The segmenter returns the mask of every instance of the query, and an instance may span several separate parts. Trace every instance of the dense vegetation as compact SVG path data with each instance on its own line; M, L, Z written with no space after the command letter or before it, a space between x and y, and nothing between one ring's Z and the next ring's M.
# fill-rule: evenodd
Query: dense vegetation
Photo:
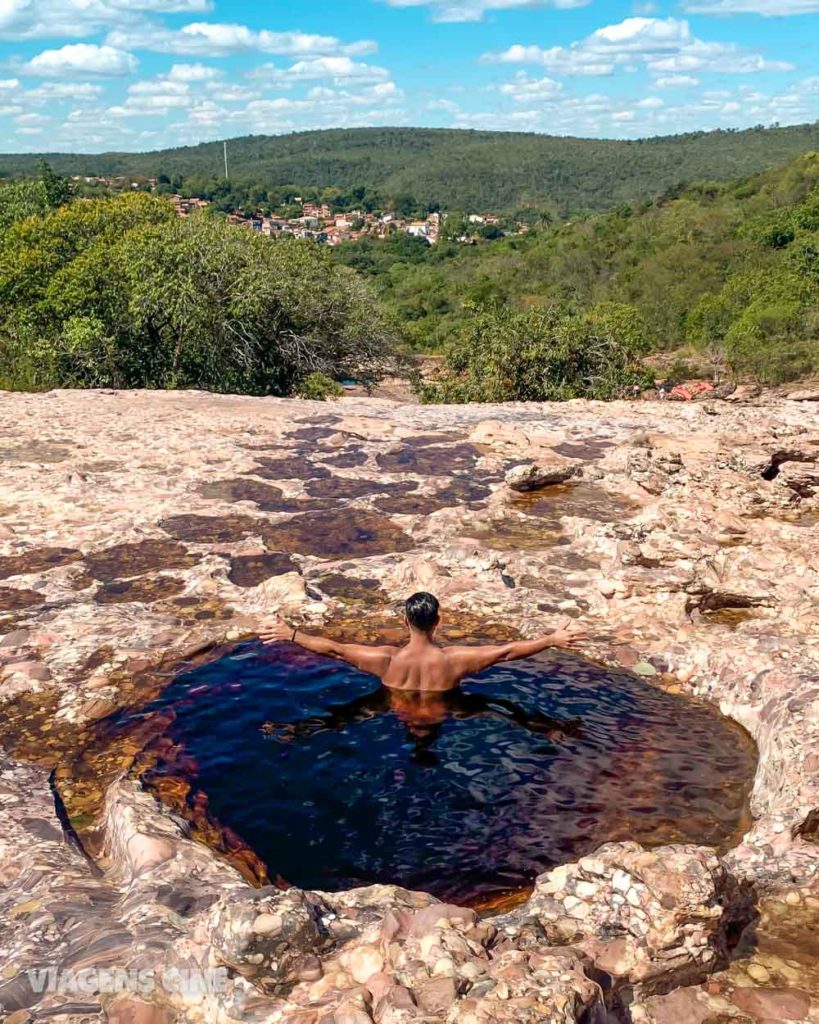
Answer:
M487 401L615 397L647 382L645 356L684 349L711 366L774 383L819 371L819 153L798 156L783 168L729 184L710 182L669 190L661 197L561 223L544 222L525 233L465 247L446 230L437 246L399 233L382 240L371 238L329 249L305 240L273 240L233 226L213 211L180 220L167 200L138 193L97 199L76 199L68 183L44 165L37 180L0 184L0 386L34 388L58 386L187 387L250 393L333 395L344 376L373 381L392 360L396 340L407 350L444 352L446 372L421 390L425 401Z
M444 242L429 248L420 240L399 237L340 246L333 255L374 280L413 350L447 351L454 376L445 390L452 393L497 395L500 384L491 378L510 371L509 356L489 351L492 345L515 349L511 340L517 331L523 349L532 330L542 339L551 330L551 346L562 347L562 317L595 318L601 309L631 308L643 334L638 347L632 328L627 347L632 358L640 347L659 352L689 347L704 362L774 383L819 370L819 154L806 154L781 169L728 185L710 182L672 191L654 201L623 206L611 213L591 216L471 248ZM484 313L494 307L520 314L535 311L529 320L503 316L490 331ZM552 370L553 382L539 392L552 394L562 371ZM533 351L538 361L545 358L540 340ZM528 383L519 393L531 394Z
M166 200L139 194L70 202L52 210L54 196L28 217L43 186L42 180L20 198L18 185L0 187L0 208L20 213L0 236L0 386L9 388L98 387L196 388L244 393L277 394L333 388L326 375L372 377L389 358L393 337L366 282L349 270L333 263L327 251L312 243L291 240L277 243L231 226L221 218L205 214L181 221ZM4 204L5 188L13 190Z
M232 185L224 185L222 143L211 143L144 154L49 155L49 162L61 174L162 176L165 184L212 196L235 207L282 203L297 195L330 199L345 207L399 206L409 213L425 209L510 213L530 208L552 210L559 216L610 209L624 202L654 196L682 182L731 179L749 175L784 162L798 154L819 147L819 124L701 133L632 141L580 139L529 134L410 128L369 128L306 132L282 136L249 136L229 142ZM0 174L15 176L32 174L37 157L0 155Z

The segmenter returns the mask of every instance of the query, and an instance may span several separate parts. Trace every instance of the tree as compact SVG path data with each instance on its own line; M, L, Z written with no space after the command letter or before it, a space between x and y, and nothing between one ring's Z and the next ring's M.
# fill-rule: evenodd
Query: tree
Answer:
M72 204L48 215L15 224L0 243L0 359L7 387L89 386L198 388L256 394L288 394L311 373L373 381L391 359L392 332L368 286L314 243L297 240L277 241L234 227L213 214L179 219L168 202L139 193L115 198Z

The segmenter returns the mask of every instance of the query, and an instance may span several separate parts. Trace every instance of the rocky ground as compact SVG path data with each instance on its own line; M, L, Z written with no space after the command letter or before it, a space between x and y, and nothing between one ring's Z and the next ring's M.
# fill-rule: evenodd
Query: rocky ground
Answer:
M711 1024L819 1020L819 401L777 397L700 403L589 403L421 408L362 396L327 404L177 393L0 394L0 976L0 1020L20 1024L49 1017L70 1022L270 1021L291 1024L478 1024L484 1022ZM587 654L716 703L752 733L761 752L748 834L724 856L694 845L652 850L621 842L540 877L528 903L489 917L387 885L332 894L250 887L236 864L191 838L190 823L164 809L127 771L135 750L119 750L116 765L94 761L94 730L113 710L149 699L180 660L250 633L274 610L308 626L373 637L396 634L395 601L418 587L435 591L465 629L513 628L532 636L561 613L582 618L592 631ZM147 972L225 970L220 991L179 991L165 980L123 994L98 973L116 968ZM42 980L48 968L95 971L88 984L60 992Z

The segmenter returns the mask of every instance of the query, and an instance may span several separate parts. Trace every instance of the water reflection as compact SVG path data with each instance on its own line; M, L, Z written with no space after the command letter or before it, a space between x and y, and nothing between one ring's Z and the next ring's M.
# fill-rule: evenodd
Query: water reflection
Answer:
M748 824L747 801L757 755L748 734L709 707L654 688L635 676L562 654L494 668L450 695L420 696L384 691L370 676L287 645L265 649L251 642L178 676L160 698L141 712L119 717L109 738L119 750L141 735L135 769L158 796L194 822L194 832L226 852L251 849L267 866L268 874L308 888L336 889L382 881L427 890L443 898L480 905L527 887L538 873L587 853L606 841L633 839L650 846L677 841L727 847Z

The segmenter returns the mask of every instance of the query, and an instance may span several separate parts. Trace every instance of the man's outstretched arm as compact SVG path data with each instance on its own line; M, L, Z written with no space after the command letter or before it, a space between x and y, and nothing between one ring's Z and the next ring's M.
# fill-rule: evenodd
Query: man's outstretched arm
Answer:
M586 630L571 619L568 619L552 633L530 640L513 641L506 644L489 646L448 648L447 653L453 658L458 675L466 675L478 672L499 663L528 658L549 648L566 649L576 649L587 636Z
M342 660L363 671L382 677L389 666L390 660L396 651L395 647L354 644L344 644L326 637L312 635L290 626L279 616L264 625L260 632L261 639L267 645L279 642L292 642L305 649L317 654Z

